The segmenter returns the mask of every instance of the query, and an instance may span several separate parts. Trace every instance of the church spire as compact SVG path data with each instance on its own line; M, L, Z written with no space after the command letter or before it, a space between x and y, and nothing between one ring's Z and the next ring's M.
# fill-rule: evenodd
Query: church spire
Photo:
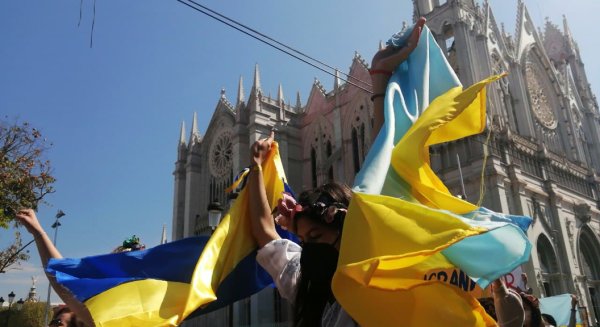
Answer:
M255 66L254 79L252 89L252 93L256 93L261 92L260 77L259 71L259 67L258 62Z
M238 87L238 91L237 98L236 107L237 107L242 103L244 102L245 94L244 96L243 79L241 75L240 75Z
M302 107L300 93L301 92L297 91L296 104L296 109L298 109L298 110Z
M277 97L278 102L280 102L284 101L284 99L282 85L283 84L279 83L278 92L278 99Z
M334 86L334 90L338 90L339 89L341 85L340 74L338 69L336 67L335 71Z
M192 146L193 144L201 141L201 136L199 131L198 130L197 118L197 114L198 113L194 112L193 119L190 136L189 145Z
M160 244L163 245L161 244L166 244L167 242L166 225L164 224L163 223L162 232Z
M180 137L179 144L183 146L187 145L186 144L185 135L185 122L183 121L182 120L180 132Z
M570 30L567 20L566 16L563 13L563 28L564 34L566 37L568 43L572 49L574 51L577 46Z

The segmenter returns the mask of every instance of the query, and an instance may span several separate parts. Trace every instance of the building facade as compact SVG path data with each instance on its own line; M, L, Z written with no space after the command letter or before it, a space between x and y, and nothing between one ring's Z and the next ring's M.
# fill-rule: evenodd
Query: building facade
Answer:
M518 2L516 31L512 36L496 23L492 10L486 0L480 5L471 0L414 0L414 17L425 16L429 27L464 85L470 85L490 75L508 71L509 75L488 87L488 119L486 133L431 148L431 164L452 192L496 211L532 216L535 221L527 234L533 246L531 259L524 267L535 295L548 296L566 293L577 294L583 311L591 325L600 323L600 111L588 82L577 44L564 18L562 29L548 20L542 28L536 28L524 3ZM327 92L318 80L314 81L307 103L302 105L299 94L294 102L284 99L281 85L276 97L267 96L261 89L259 67L256 66L251 90L247 99L241 77L235 103L230 102L223 89L209 125L203 137L198 130L195 116L189 138L182 125L174 174L175 180L173 226L173 240L209 232L207 206L215 200L225 205L231 201L223 190L231 184L234 175L248 164L248 147L274 129L291 187L299 191L333 180L351 184L365 157L371 140L372 104L366 91L335 78L333 89ZM218 325L253 326L287 325L289 308L272 288L194 324L205 325L220 321ZM367 63L356 53L347 72L352 80L370 81Z

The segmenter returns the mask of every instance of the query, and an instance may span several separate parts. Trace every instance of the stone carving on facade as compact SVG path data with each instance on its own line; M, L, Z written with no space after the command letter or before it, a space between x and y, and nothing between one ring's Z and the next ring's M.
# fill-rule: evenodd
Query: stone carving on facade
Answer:
M524 24L525 30L527 34L532 35L534 28L530 20L528 19L527 19Z
M229 174L232 168L233 150L231 132L227 130L223 131L216 137L211 145L209 152L209 164L210 170L213 176L218 178L225 177Z
M536 273L536 278L540 292L540 293L545 295L544 278L540 270L537 270Z
M526 65L525 73L531 104L535 118L537 119L542 126L548 129L555 129L557 125L557 121L549 103L547 95L540 78L541 75L536 66L531 60L527 60Z
M552 239L554 239L552 232L554 232L552 221L548 216L549 212L547 212L545 207L540 202L536 197L531 197L532 207L532 217L534 223L539 220L542 224L552 236Z
M574 210L575 216L582 224L586 224L590 222L591 220L591 207L585 203L582 203L574 205Z
M571 109L573 121L573 125L577 128L581 128L582 122L581 124L581 119L577 108L573 105L572 104Z
M566 222L566 226L568 238L569 240L569 244L571 248L572 261L576 269L577 268L578 268L577 256L576 245L576 239L577 229L575 221L568 219Z

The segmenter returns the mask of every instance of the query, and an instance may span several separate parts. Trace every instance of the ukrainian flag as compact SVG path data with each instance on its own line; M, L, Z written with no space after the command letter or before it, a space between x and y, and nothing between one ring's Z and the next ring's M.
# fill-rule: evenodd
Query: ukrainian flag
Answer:
M475 291L485 287L492 281L509 272L528 259L531 246L524 233L530 222L529 217L506 215L475 206L452 195L430 167L429 146L455 140L482 132L485 127L485 86L502 76L492 76L464 90L428 28L424 27L417 47L406 61L397 68L390 80L386 93L384 110L385 122L355 180L354 193L345 221L338 266L333 283L333 290L337 300L361 326L496 326L495 322L487 315L474 297ZM406 38L394 36L388 43L401 47Z
M176 326L189 316L199 315L219 308L255 293L272 283L270 276L256 262L256 245L251 234L247 190L243 189L233 206L225 216L211 237L193 237L159 246L147 250L75 259L50 260L47 271L56 277L57 281L67 288L89 309L97 327L152 326ZM277 144L273 143L272 150L262 166L264 183L270 207L274 208L283 191L288 190Z

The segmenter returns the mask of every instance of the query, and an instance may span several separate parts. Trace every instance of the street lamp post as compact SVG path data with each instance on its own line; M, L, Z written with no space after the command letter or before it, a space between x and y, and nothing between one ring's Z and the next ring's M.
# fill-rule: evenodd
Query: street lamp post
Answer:
M9 326L8 325L11 313L11 307L14 300L16 296L13 291L11 291L8 296L8 301L9 305L8 307L8 311L6 315L6 321L5 326ZM1 296L0 298L0 305L3 305L4 301L4 300Z
M228 210L231 210L239 194L239 193L234 190L234 191L230 192L227 197L228 202L227 204ZM233 314L234 316L234 304L232 303L228 305L228 327L233 327L233 323L234 319Z
M207 209L208 211L208 221L209 225L213 232L219 224L220 220L222 216L223 208L220 203L216 199L211 203L209 204Z
M55 221L51 226L54 230L54 234L53 243L55 247L57 242L57 237L58 227L61 226L59 219L65 215L65 214L60 208L55 216L56 220ZM48 315L50 308L51 286L50 282L49 282L47 295L47 299L44 314L44 326L48 326Z
M20 311L22 308L25 302L24 302L22 298L20 298L20 300L16 302L16 307L17 311Z
M13 302L16 296L12 290L10 294L9 292L8 299L9 305L9 309L10 311Z
M219 224L223 213L224 209L219 202L215 199L212 203L209 204L207 209L208 211L208 217L209 225L213 232ZM233 304L229 304L227 309L228 325L229 327L233 326ZM237 193L231 193L235 196L228 196L229 204L230 209L232 204L237 197Z

